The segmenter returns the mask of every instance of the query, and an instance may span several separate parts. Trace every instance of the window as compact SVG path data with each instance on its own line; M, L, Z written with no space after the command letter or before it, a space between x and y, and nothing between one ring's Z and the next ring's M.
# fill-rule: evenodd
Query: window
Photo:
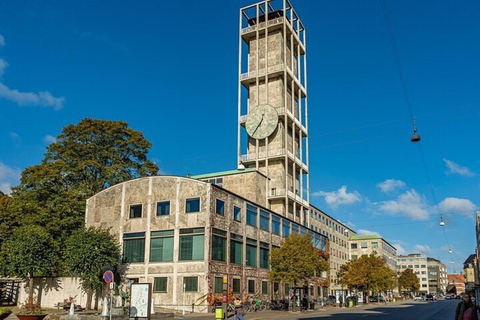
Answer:
M185 292L197 292L198 290L198 277L194 276L195 277L184 277L184 284Z
M233 293L240 293L241 291L240 283L240 279L234 278L232 282L232 289Z
M257 226L257 209L256 207L249 204L247 204L246 223L253 226Z
M289 284L284 284L284 291L285 295L289 295Z
M283 220L282 229L282 233L283 237L288 237L290 234L290 222L286 220Z
M130 219L135 218L141 218L142 216L142 204L138 204L136 205L130 205L130 212L129 217Z
M241 208L236 206L234 206L233 215L233 219L236 221L240 222L241 220Z
M263 295L267 295L268 293L268 282L266 281L262 281L262 293Z
M257 265L257 242L256 240L247 238L246 243L247 243L246 248L246 265L256 267Z
M157 202L157 216L169 215L170 213L170 201L165 201L161 202Z
M188 213L195 212L199 212L200 210L200 198L192 198L190 199L186 199L186 205L185 212Z
M260 268L268 269L269 267L269 244L264 242L260 242L260 260L259 262Z
M373 249L378 248L378 242L373 242L372 241L371 246Z
M361 242L361 247L362 249L367 248L368 245L367 242Z
M255 280L248 280L248 293L250 294L254 294L255 292Z
M279 289L279 284L278 282L274 282L273 284L273 288L274 294L276 294L277 296Z
M298 234L299 232L299 226L297 224L293 223L292 224L292 233L294 233Z
M351 255L351 260L355 260L359 257L357 255Z
M227 232L219 229L213 228L212 231L212 260L218 261L222 261L226 262L226 246L227 242L226 235L227 237Z
M204 228L192 228L188 229L180 229L180 244L179 259L180 261L199 260L204 260Z
M138 232L136 233L125 233L123 237L123 263L140 262L144 262L145 248L145 232Z
M222 293L223 291L223 278L221 277L215 277L214 280L214 293Z
M224 215L224 212L225 202L219 199L216 199L216 213L222 215Z
M264 230L269 231L270 229L270 214L267 212L263 210L260 210L260 228Z
M277 215L272 215L272 233L279 235L280 233L280 217L276 216Z
M167 292L167 277L155 277L154 280L153 292Z
M174 230L166 230L164 231L152 231L151 234L150 259L151 262L169 262L173 261L174 232Z
M238 235L232 234L231 233L230 250L230 262L232 263L239 264L243 264L243 237Z

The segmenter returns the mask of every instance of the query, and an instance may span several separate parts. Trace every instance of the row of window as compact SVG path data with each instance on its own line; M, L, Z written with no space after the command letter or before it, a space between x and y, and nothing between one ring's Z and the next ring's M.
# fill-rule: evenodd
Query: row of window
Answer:
M315 234L304 227L289 221L269 212L247 203L246 206L246 223L251 226L258 227L263 230L287 237L292 233L299 233L305 235L308 231L315 239L315 244L318 249L326 250L326 240L318 234ZM200 212L200 198L190 198L186 199L185 208L185 213ZM164 216L170 214L170 201L164 201L160 202L157 202L157 216ZM130 205L130 218L142 218L142 204ZM220 215L225 215L225 202L220 199L216 199L215 208L215 212ZM241 222L242 218L242 208L233 205L233 219L236 221Z
M363 249L368 248L368 242L360 242L360 248ZM358 247L358 243L355 242L350 244L351 249L357 249ZM374 249L378 248L378 242L371 242L371 248Z

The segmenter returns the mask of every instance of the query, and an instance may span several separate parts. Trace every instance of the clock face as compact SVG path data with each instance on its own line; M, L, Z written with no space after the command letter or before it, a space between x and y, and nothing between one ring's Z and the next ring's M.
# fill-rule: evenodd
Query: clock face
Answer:
M278 115L276 110L271 106L267 104L262 104L264 105L259 105L251 109L248 115L246 123L246 129L249 136L255 139L263 139L271 135L276 128L278 123Z

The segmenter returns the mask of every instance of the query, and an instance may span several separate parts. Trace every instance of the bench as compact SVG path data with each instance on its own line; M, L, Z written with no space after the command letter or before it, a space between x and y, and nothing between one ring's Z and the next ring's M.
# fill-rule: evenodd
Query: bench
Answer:
M61 301L63 302L58 302L55 304L54 305L55 308L56 306L58 311L60 308L64 309L65 307L65 302Z

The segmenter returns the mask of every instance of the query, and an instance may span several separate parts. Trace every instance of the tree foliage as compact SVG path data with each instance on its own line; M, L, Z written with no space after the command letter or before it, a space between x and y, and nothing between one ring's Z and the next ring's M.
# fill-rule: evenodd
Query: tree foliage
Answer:
M147 154L152 144L146 140L140 132L129 128L126 122L97 120L87 118L75 125L69 125L63 128L56 141L47 147L47 151L41 164L28 167L22 172L20 185L14 188L12 193L13 199L12 209L19 224L39 225L46 228L61 244L73 231L82 227L84 219L86 199L108 187L127 180L144 176L155 175L158 171L158 166L147 159Z
M22 279L27 279L30 277L51 275L52 266L56 261L56 257L59 253L51 235L45 230L38 226L23 226L16 229L11 237L2 244L2 252L7 263L6 268L8 275L18 277Z
M408 268L401 273L398 279L398 283L399 289L400 291L405 290L410 291L414 293L418 291L420 287L419 279L418 278L414 273L412 269Z
M64 257L66 270L73 276L79 277L82 283L84 289L96 290L102 288L102 271L105 266L116 266L120 260L120 246L117 240L106 230L91 227L87 229L83 228L75 231L65 242L65 252Z
M337 274L341 283L350 287L351 288L355 288L362 291L380 291L392 290L396 285L396 275L394 271L390 269L386 263L381 257L377 257L375 253L368 255L363 255L357 259L351 261L341 267L341 271Z
M316 249L312 243L309 235L292 234L284 240L280 248L276 248L272 250L270 259L271 269L269 273L269 277L271 281L282 281L289 283L299 284L319 276L321 271L327 271L329 268L328 262L322 259L318 249Z
M0 248L12 232L12 228L14 227L15 223L15 218L12 214L10 209L12 201L12 199L9 195L5 194L0 190ZM0 268L1 270L1 265Z

